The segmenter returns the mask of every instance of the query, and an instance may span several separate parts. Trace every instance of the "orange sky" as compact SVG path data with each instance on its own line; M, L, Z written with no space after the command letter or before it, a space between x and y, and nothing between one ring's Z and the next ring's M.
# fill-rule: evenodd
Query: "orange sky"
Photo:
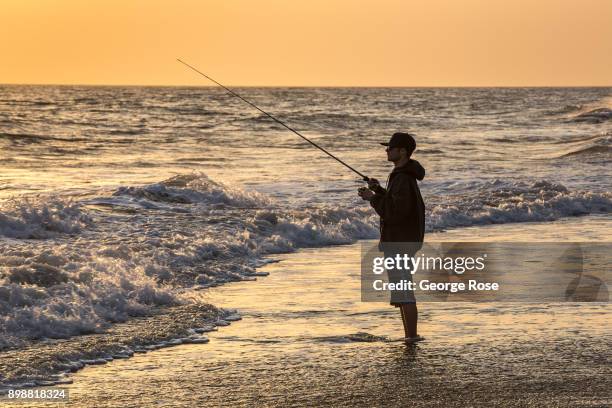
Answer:
M178 56L227 85L283 86L612 86L612 0L269 0L0 0L0 83L126 84L175 85L208 85L206 81L174 61Z

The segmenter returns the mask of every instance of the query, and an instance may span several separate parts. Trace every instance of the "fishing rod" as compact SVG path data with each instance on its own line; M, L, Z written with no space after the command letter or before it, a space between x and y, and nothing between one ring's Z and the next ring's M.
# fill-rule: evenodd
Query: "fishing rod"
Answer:
M257 106L230 89L208 76L197 69L196 68L177 58L177 61L203 76L223 88L232 95L237 97L246 103L253 107L273 120L284 127L297 135L315 147L319 149L348 168L355 173L362 177L362 180L367 182L369 178L323 148L307 138L283 122Z

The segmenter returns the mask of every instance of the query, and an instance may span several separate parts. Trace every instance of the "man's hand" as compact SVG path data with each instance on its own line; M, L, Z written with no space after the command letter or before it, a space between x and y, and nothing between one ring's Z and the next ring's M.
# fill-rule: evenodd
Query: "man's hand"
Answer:
M358 189L358 195L364 200L369 201L375 196L374 192L369 189L365 187L362 187Z
M377 191L377 190L380 186L380 184L378 180L373 178L369 178L368 182L368 188L373 191Z

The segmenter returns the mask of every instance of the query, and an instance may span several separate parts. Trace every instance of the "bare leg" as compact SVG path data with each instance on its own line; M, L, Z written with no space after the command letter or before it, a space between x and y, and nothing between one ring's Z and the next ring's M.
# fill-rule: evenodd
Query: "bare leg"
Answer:
M418 312L417 308L416 303L409 303L400 305L400 309L402 317L405 334L405 338L417 338L417 328Z
M399 306L401 307L399 307L402 319L403 327L404 327L405 337L407 336L407 324L405 316L404 309L402 305Z

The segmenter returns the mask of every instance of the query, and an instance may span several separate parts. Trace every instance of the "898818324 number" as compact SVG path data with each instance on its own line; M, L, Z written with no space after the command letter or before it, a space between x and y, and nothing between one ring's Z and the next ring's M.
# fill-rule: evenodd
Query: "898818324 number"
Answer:
M20 400L41 400L64 401L68 401L69 393L67 388L49 387L47 388L11 388L0 393L0 399L17 401Z

